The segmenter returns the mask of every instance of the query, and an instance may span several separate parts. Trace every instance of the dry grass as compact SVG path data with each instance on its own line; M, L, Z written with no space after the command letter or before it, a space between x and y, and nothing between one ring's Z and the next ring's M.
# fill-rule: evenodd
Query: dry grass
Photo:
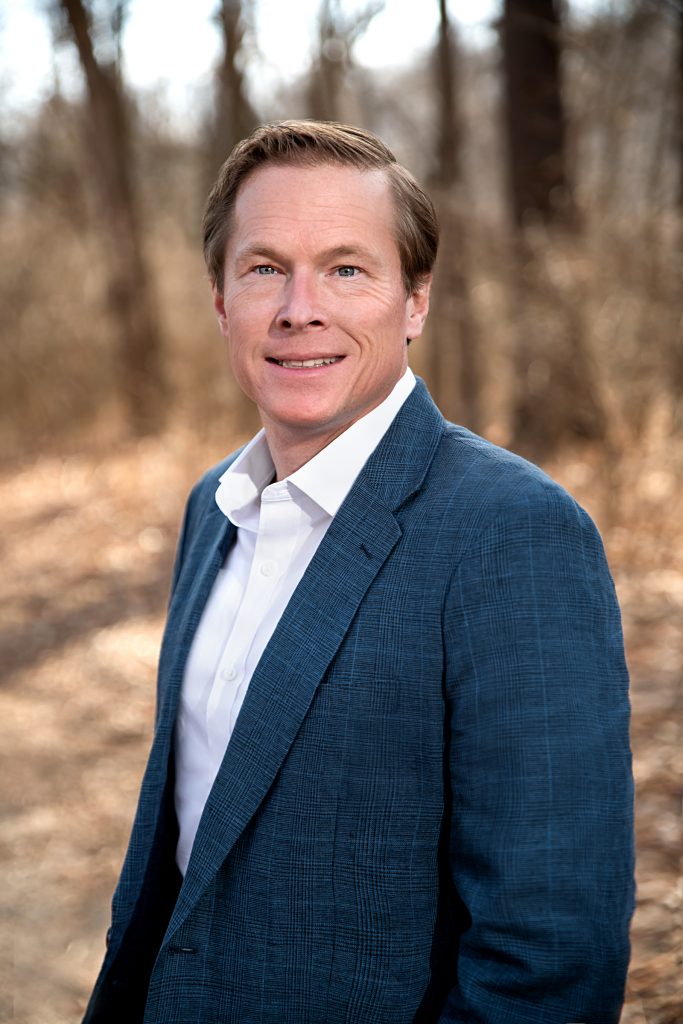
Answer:
M88 452L38 458L0 477L0 519L4 564L0 593L3 610L2 662L6 670L0 698L0 804L4 821L0 854L6 884L0 897L4 922L0 1019L25 1024L64 1024L78 1020L101 959L110 898L123 855L150 735L155 666L176 529L186 489L200 470L232 446L218 429L202 436L178 428L153 441L92 446ZM652 449L620 467L620 499L605 491L603 460L585 455L565 458L550 468L586 503L603 527L609 514L606 538L622 601L633 685L635 771L638 785L639 902L633 928L633 954L624 1024L672 1024L683 1019L681 821L683 662L683 562L680 461L653 441Z

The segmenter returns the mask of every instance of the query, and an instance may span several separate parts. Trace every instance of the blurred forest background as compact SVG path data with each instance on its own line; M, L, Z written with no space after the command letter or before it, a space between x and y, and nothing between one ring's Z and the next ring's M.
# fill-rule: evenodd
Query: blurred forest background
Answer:
M638 797L639 892L624 1024L679 1024L683 1019L683 899L681 791L683 772L683 403L683 5L677 0L619 0L580 5L553 0L500 0L486 43L468 41L458 22L460 3L431 0L398 16L430 20L432 44L401 54L379 70L359 59L363 37L383 14L383 1L322 0L309 25L310 55L280 82L262 89L257 0L217 0L212 22L220 50L209 88L198 92L191 119L175 116L163 91L135 89L126 74L125 29L137 0L43 0L40 10L52 34L55 58L70 52L78 83L65 88L56 58L49 89L25 109L7 109L7 76L0 76L0 542L3 551L0 716L1 846L0 1020L53 1024L78 1021L102 955L109 901L121 863L150 736L155 666L175 538L186 491L201 471L255 431L257 419L230 379L212 311L200 250L199 222L207 189L232 144L261 121L306 116L355 122L378 132L428 186L439 206L443 240L427 335L410 352L445 415L538 461L582 501L601 527L621 599L633 686L633 737ZM162 25L148 47L164 46Z

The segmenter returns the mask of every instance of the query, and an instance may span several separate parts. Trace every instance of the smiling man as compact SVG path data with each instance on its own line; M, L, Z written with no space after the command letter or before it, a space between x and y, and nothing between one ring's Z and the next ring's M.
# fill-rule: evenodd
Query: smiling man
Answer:
M254 171L243 184L236 199L221 282L213 282L214 302L237 382L258 406L279 480L300 468L361 417L382 403L408 369L406 340L419 336L427 314L430 282L427 271L406 290L396 238L392 195L383 168L363 170L348 165L286 166L274 164Z
M209 198L205 219L205 250L218 322L236 379L260 410L264 429L245 447L205 475L191 494L181 535L159 671L156 730L126 861L115 893L107 954L85 1018L87 1024L225 1024L616 1023L623 998L633 893L632 834L627 682L618 609L599 537L590 520L568 495L530 464L445 421L407 365L407 343L421 335L439 234L429 197L378 138L354 127L312 122L287 122L260 128L232 151Z

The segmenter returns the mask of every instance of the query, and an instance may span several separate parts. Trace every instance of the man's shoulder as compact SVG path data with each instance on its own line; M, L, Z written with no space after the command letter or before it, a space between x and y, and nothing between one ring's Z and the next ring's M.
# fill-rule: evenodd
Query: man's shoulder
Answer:
M454 528L482 528L493 519L514 517L518 509L537 511L553 506L575 515L578 506L573 498L541 469L521 456L495 444L461 425L449 422L443 418L420 378L371 464L373 486L380 494L389 493L390 500L422 493L421 512L439 524L450 520ZM392 488L381 486L385 473L389 480L398 479L399 485Z
M458 425L447 423L429 474L429 480L434 490L441 493L443 501L462 509L467 515L476 517L482 527L495 520L513 518L521 511L535 513L585 515L575 499L558 483L537 466L516 453L495 444Z
M547 491L568 493L538 466L523 457L484 438L459 425L447 422L438 451L436 470L445 472L460 485L464 484L470 487L485 485L487 490L501 490L508 495L518 492L543 494Z
M509 564L520 562L533 555L537 565L557 566L573 559L599 573L604 571L604 551L599 532L591 517L567 491L537 466L518 455L481 438L462 427L447 424L426 478L421 499L411 512L413 529L419 533L421 544L432 545L439 558L448 550L459 565L464 558L507 559Z

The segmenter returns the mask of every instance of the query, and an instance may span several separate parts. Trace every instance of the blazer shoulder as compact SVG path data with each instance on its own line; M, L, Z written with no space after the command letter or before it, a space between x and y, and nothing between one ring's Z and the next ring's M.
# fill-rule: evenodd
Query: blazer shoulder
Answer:
M448 423L444 431L430 475L432 483L452 508L459 508L462 515L481 531L499 523L511 523L520 516L560 521L569 519L595 530L592 520L571 495L540 468L517 454L496 445L460 426Z

